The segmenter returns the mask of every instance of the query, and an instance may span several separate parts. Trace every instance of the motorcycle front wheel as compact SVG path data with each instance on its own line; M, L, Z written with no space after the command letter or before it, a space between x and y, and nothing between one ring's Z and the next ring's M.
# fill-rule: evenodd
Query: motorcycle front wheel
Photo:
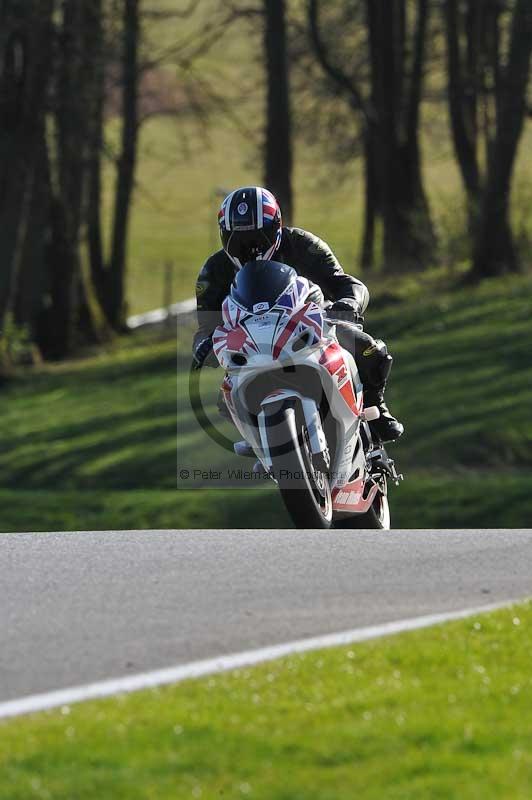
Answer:
M328 475L313 467L307 431L299 404L296 400L291 399L278 403L267 404L265 411L265 418L268 445L272 462L272 474L277 483L285 506L292 520L297 528L327 529L332 526L332 502L330 485Z

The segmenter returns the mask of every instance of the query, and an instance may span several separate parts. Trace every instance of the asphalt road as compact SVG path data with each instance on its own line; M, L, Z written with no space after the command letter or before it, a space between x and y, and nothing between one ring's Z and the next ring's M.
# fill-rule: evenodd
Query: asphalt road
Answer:
M532 531L476 531L308 532L298 531L170 531L39 534L8 534L0 537L0 701L298 639L428 614L479 606L532 595Z

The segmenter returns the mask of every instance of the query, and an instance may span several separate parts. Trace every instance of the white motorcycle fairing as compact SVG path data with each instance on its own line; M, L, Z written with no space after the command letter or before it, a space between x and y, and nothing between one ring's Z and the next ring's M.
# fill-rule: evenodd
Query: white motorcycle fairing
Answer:
M268 311L255 307L258 313L251 313L240 307L229 296L224 302L222 310L223 322L213 333L214 352L227 373L222 385L225 401L234 423L243 437L252 447L267 472L271 471L272 464L265 433L265 408L272 403L293 398L299 402L304 416L312 457L330 458L320 410L320 398L325 395L334 422L335 444L328 472L335 515L363 513L370 508L378 488L368 473L365 453L360 434L360 426L365 425L362 388L354 358L338 344L333 324L327 321L321 308L314 303L305 301L309 285L306 279L299 277Z

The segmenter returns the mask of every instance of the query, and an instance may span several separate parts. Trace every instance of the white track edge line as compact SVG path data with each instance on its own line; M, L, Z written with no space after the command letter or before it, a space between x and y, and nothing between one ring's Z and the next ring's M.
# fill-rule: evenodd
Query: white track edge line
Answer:
M381 637L424 628L485 613L507 607L519 601L509 600L504 602L456 611L439 613L401 620L303 639L262 648L193 662L162 669L24 697L0 703L0 719L4 719L51 709L75 703L162 686L208 675L259 664L294 654L362 642Z

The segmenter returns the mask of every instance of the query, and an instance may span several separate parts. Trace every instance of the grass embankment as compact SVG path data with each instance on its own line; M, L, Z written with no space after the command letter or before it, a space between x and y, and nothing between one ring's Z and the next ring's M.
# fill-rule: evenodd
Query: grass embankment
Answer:
M21 376L2 390L2 449L0 453L0 530L178 527L262 527L290 525L273 486L244 480L238 490L226 488L223 478L228 466L239 467L244 463L210 441L195 422L188 403L189 329L182 325L178 337L176 398L176 342L131 338L117 350L58 367L48 367ZM407 480L398 488L391 488L394 527L529 526L532 515L532 418L530 414L532 375L532 276L487 281L481 288L453 291L426 284L402 282L384 307L378 296L367 319L367 330L387 338L396 357L389 397L392 408L404 421L408 432L391 450ZM176 467L192 470L200 467L221 470L222 479L208 480L196 490L192 480L176 489ZM206 409L216 420L215 400L221 371L204 370Z
M13 800L60 799L115 800L254 797L264 800L315 800L459 798L463 800L529 800L532 790L532 682L529 665L532 642L532 604L526 603L496 613L369 643L290 657L258 667L120 698L90 703L0 723L0 796Z

